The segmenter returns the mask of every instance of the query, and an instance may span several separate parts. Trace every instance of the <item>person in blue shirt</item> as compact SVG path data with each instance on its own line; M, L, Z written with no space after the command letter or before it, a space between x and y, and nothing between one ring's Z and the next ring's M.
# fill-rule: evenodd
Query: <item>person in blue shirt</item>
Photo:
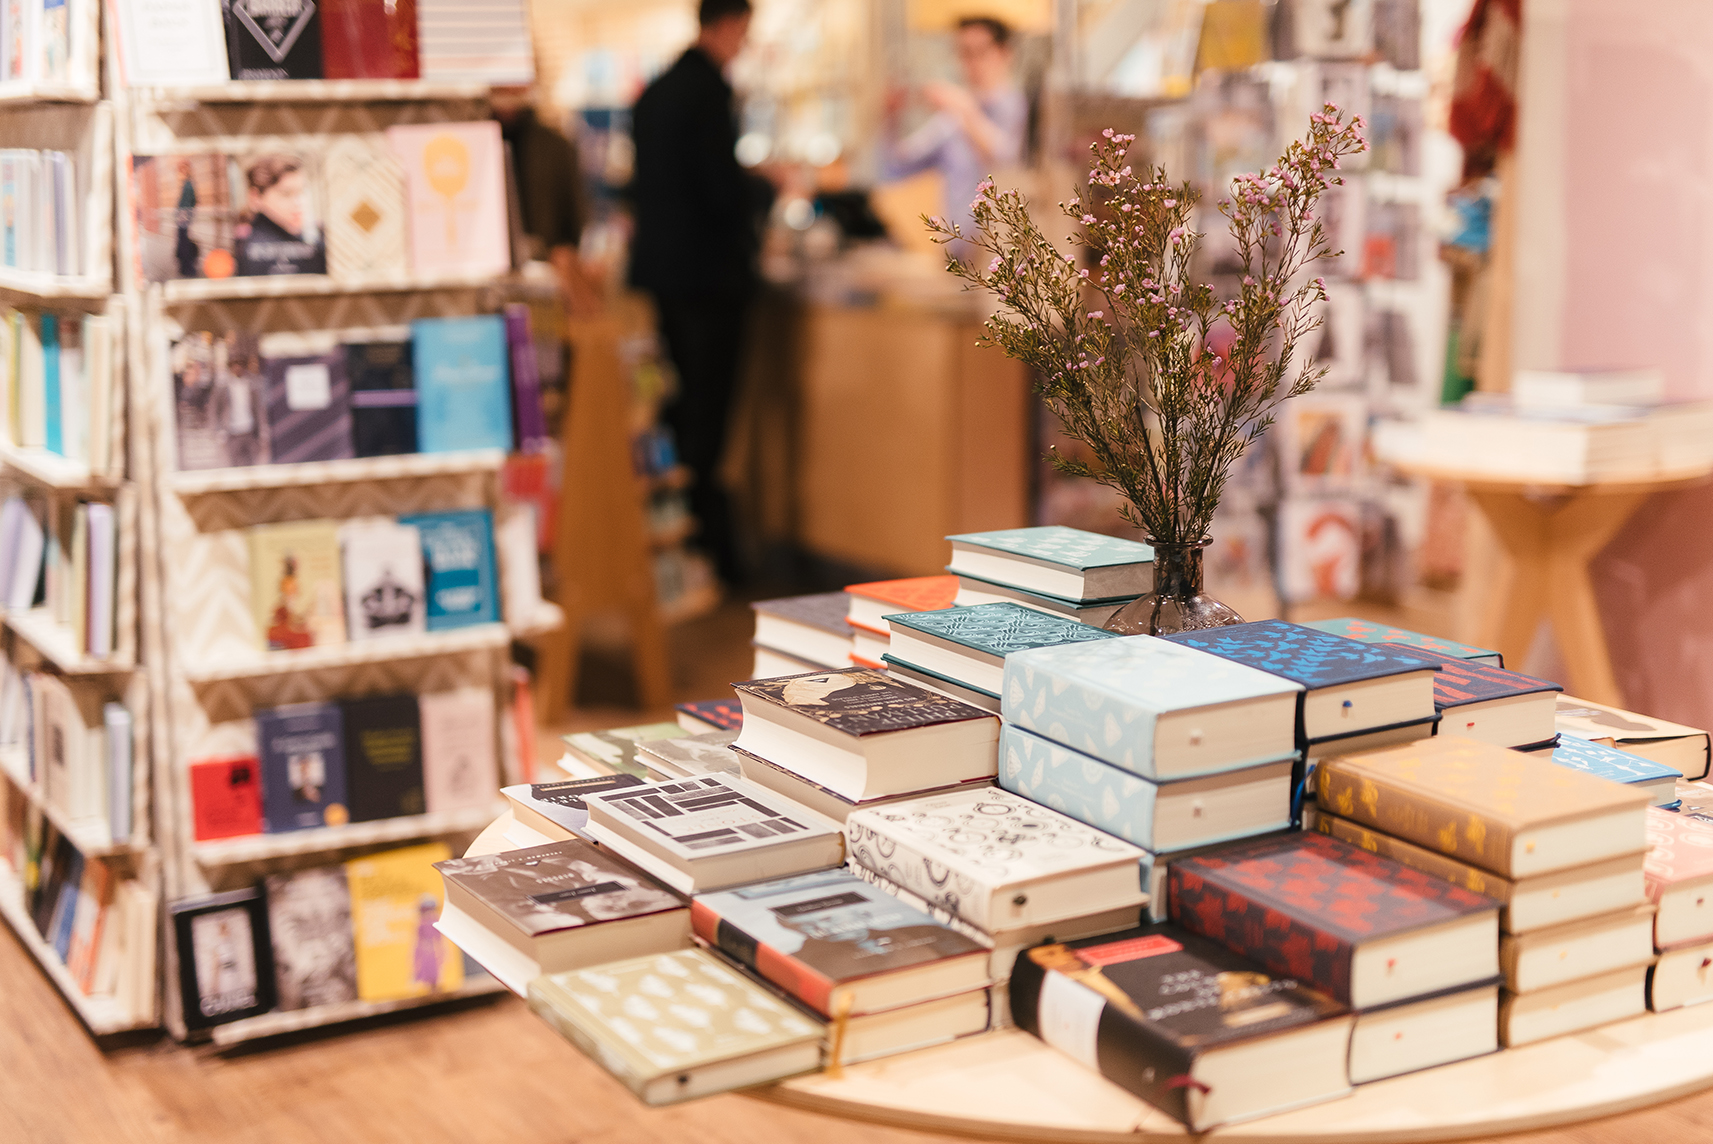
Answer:
M955 37L956 54L965 80L962 86L937 81L923 85L920 93L935 110L926 123L900 139L897 124L906 94L894 91L888 101L888 131L882 167L884 177L892 181L926 170L938 170L944 181L944 216L968 232L971 225L970 205L981 181L993 172L1020 165L1023 159L1029 115L1028 100L1012 79L1011 29L1003 22L992 17L972 17L960 20Z

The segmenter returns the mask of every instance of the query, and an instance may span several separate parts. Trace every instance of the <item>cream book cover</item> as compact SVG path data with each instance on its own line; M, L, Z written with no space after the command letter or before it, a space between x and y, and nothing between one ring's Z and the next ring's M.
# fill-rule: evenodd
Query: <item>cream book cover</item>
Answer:
M497 726L495 693L491 688L474 686L421 695L418 702L421 725L426 806L430 814L491 806L497 801L498 783L496 760Z
M264 650L291 650L341 643L346 639L345 611L341 585L339 523L331 520L308 521L258 525L249 530L252 610Z
M404 172L399 159L380 134L340 135L326 152L325 165L328 206L327 258L330 275L345 281L408 273L409 269Z
M370 1001L399 999L459 989L463 983L463 958L435 927L444 901L442 879L432 864L452 858L445 843L431 843L383 852L346 863L357 968L357 992L360 999Z
M499 125L494 122L404 125L387 128L387 139L404 170L410 226L411 265L417 277L454 273L501 274L510 269L510 247L503 162L504 154Z

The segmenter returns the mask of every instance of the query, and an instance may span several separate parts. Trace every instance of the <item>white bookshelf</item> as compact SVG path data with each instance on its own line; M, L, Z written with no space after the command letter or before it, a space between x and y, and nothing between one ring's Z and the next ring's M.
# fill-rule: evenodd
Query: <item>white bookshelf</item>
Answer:
M283 465L272 465L172 473L165 479L171 491L183 498L223 493L317 485L418 479L451 474L498 473L506 457L501 450L472 450L442 453L407 454Z
M88 464L58 455L42 448L26 448L0 443L0 467L22 479L50 489L71 492L113 489L122 483L121 478L91 473Z
M23 612L9 612L4 615L4 625L65 676L109 675L132 672L136 666L131 655L122 653L103 659L90 656L78 649L72 631L52 618L45 609L33 609Z
M421 839L478 832L504 810L502 802L469 810L385 819L316 829L196 842L191 849L196 863L205 868L240 865L303 855L329 854L338 851Z
M229 81L225 83L131 88L133 99L156 104L303 103L425 102L485 100L489 92L486 83L390 79L353 79L341 80Z
M155 1028L160 1023L151 1006L149 1012L141 1015L131 1011L111 996L84 994L51 945L42 939L26 909L23 882L6 867L0 865L0 915L15 933L20 942L38 963L91 1034L100 1037Z
M298 1010L273 1012L214 1027L211 1038L215 1046L224 1049L264 1039L334 1024L363 1020L429 1006L505 993L505 987L493 977L483 973L467 977L460 989L388 1001L352 1001L335 1003Z
M263 680L280 676L331 669L402 662L482 651L504 650L514 636L509 626L501 623L475 625L451 631L409 636L393 636L297 650L259 653L249 660L214 662L184 669L185 680L196 685L243 680Z

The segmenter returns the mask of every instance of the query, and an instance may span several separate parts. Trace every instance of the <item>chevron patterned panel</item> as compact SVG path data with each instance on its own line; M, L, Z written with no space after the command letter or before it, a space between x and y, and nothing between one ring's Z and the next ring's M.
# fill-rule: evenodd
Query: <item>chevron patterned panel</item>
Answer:
M386 516L423 511L476 507L486 504L487 476L482 473L455 473L420 477L407 481L357 482L237 491L222 495L195 498L185 511L197 531L206 535L271 522L328 518L342 520L363 516Z
M203 718L213 723L250 718L255 710L291 703L312 702L406 692L420 694L469 686L494 686L496 679L494 652L488 649L458 654L297 671L285 675L243 680L225 680L191 686Z

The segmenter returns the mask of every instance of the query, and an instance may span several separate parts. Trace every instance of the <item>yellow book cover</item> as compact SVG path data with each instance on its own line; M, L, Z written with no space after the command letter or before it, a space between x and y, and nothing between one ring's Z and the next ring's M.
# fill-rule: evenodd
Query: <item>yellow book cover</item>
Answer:
M460 989L463 983L463 956L434 927L443 906L443 881L432 864L452 858L444 843L430 843L375 854L346 862L356 957L358 997L367 1001L395 1000Z
M254 526L250 531L252 608L263 650L291 650L345 642L346 636L337 522L328 519Z

